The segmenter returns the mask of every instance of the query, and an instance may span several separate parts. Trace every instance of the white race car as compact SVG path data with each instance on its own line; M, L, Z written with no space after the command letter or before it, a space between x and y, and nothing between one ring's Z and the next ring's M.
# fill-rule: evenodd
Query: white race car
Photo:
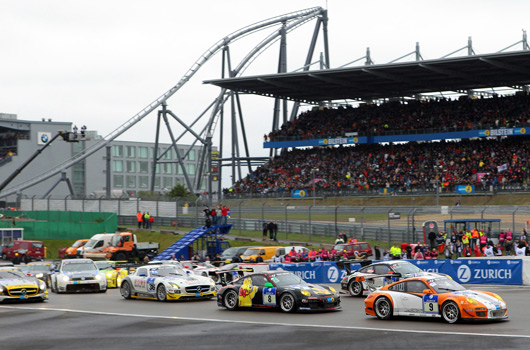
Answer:
M149 265L138 268L134 273L125 277L121 285L121 294L126 299L136 298L157 300L162 301L184 299L209 299L216 296L216 289L215 282L210 278L196 275L191 271L183 269L176 265Z
M382 261L365 266L356 271L349 271L349 267L350 263L341 262L336 264L341 265L343 264L348 274L341 280L341 290L355 297L362 297L365 292L372 292L381 287L405 278L416 277L424 277L428 276L435 277L445 276L445 274L440 274L423 271L415 265L405 260L392 260L388 261Z
M13 267L2 267L0 270L0 301L9 300L34 300L43 301L48 299L48 293L45 282L34 277L31 277Z
M67 260L61 260L55 273L51 275L51 290L56 293L67 292L106 292L107 288L107 280L105 274L101 272L95 263L90 259L71 259Z

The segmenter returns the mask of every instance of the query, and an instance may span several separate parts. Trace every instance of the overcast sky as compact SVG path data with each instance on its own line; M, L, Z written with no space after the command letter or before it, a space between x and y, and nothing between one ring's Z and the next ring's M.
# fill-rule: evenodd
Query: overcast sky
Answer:
M364 1L342 0L316 1L286 0L251 1L235 0L213 1L135 0L47 1L0 1L0 112L17 114L20 120L39 120L45 118L87 126L105 136L176 84L203 52L221 38L243 27L271 17L315 6L328 7L331 67L337 67L364 55L366 47L370 47L375 64L385 63L414 50L416 41L420 42L423 59L438 58L467 44L468 35L472 37L475 53L480 54L498 51L522 39L522 29L529 29L530 1L517 0L404 1L378 0ZM218 88L202 84L204 80L219 78L221 62L218 54L185 87L169 100L168 108L190 124L217 95ZM241 99L252 155L269 155L262 147L263 134L271 129L273 100L265 97L245 96ZM288 72L302 67L315 21L288 35ZM121 140L154 141L156 114L152 114L124 135ZM277 44L253 63L245 75L274 73L277 68ZM271 30L266 30L230 46L234 65ZM323 50L319 40L317 55ZM163 140L170 141L164 133Z

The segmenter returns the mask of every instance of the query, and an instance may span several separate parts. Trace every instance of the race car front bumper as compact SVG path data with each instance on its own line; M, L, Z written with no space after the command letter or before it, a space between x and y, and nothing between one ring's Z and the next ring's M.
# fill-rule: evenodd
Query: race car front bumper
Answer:
M13 300L48 300L48 293L47 289L41 289L36 285L34 286L12 286L0 287L0 301Z
M340 297L337 293L336 295L332 295L321 297L312 297L304 298L300 300L299 309L300 311L307 310L331 310L340 309L341 307L340 303L341 303Z
M215 297L217 294L216 290L211 292L198 293L190 294L167 294L167 299L170 300L191 299L195 299L208 298Z

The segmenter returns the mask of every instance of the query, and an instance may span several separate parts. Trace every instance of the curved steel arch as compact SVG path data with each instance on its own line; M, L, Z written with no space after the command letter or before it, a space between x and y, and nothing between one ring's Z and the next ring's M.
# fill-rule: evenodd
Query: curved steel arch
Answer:
M131 118L105 136L103 141L96 143L77 154L68 160L43 173L28 180L23 183L11 187L1 192L0 198L18 193L27 188L31 187L60 173L77 163L85 159L106 146L152 112L157 108L162 105L193 77L198 70L210 59L229 44L238 40L249 34L262 30L279 23L288 23L293 21L296 22L288 27L292 30L327 11L320 7L314 7L307 9L293 12L283 15L271 18L245 27L230 34L218 41L203 53L200 57L183 76L178 83L136 114ZM279 34L273 33L252 50L238 66L237 71L239 73L251 59L276 38L277 39ZM222 90L215 102L215 107L210 117L207 128L203 129L203 133L211 133L211 128L214 118L219 112L220 108L224 103L224 95L227 91L223 89Z

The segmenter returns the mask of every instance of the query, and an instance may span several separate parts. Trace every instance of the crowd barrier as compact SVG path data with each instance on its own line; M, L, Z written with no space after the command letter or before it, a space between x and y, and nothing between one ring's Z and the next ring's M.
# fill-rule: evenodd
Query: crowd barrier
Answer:
M514 285L530 284L530 259L511 258L501 259L489 259L485 258L469 259L445 259L423 260L408 260L423 270L431 272L437 272L446 274L450 276L456 281L463 284L481 284ZM283 263L269 264L269 270L283 270L293 272L309 283L334 284L339 283L346 274L345 270L338 267L336 262L309 262L307 263ZM351 266L352 271L358 269L362 266L353 262ZM524 264L527 269L522 269Z

